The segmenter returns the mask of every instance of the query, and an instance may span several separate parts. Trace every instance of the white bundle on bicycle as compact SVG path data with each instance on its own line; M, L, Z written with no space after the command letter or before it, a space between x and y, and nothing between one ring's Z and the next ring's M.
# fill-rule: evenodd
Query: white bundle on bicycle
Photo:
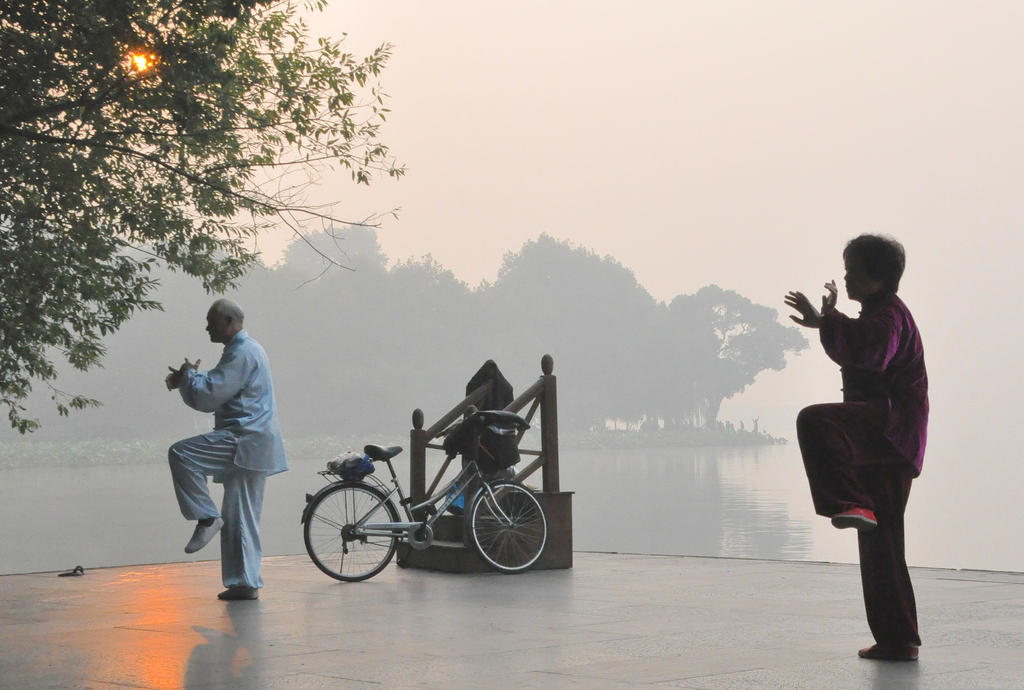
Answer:
M350 451L340 455L327 463L327 469L332 473L340 476L344 479L350 481L357 481L374 472L375 468L372 461L366 454Z

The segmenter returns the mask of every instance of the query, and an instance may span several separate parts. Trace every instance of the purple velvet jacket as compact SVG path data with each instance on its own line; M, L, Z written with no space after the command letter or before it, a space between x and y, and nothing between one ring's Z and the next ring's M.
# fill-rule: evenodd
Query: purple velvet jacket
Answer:
M921 472L926 443L929 406L927 391L928 385L921 337L909 309L895 294L886 294L862 305L860 317L853 319L835 310L823 316L820 328L820 339L827 355L841 367L844 401L888 401L888 412L885 425L885 436L907 461L912 463L916 469L915 476Z

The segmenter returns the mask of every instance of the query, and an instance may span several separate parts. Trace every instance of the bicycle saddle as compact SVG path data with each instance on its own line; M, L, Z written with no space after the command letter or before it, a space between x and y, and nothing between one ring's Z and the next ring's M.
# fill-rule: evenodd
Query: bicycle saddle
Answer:
M373 461L380 461L389 459L397 455L402 452L403 448L399 446L391 446L386 448L373 444L369 444L364 447L365 454Z

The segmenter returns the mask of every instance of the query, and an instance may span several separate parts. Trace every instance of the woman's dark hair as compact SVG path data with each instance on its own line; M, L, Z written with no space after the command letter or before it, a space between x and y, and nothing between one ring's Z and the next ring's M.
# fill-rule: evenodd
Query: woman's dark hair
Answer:
M861 262L869 278L882 282L885 289L892 293L896 293L905 267L905 252L903 246L893 238L877 235L863 234L849 241L844 250L843 257L854 256Z

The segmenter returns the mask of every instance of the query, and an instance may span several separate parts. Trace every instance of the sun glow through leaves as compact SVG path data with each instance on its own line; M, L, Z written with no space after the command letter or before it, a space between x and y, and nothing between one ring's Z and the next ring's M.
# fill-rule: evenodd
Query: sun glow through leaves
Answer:
M129 56L132 66L139 72L143 72L151 68L155 63L155 56L151 54L147 55L140 53L131 53Z

